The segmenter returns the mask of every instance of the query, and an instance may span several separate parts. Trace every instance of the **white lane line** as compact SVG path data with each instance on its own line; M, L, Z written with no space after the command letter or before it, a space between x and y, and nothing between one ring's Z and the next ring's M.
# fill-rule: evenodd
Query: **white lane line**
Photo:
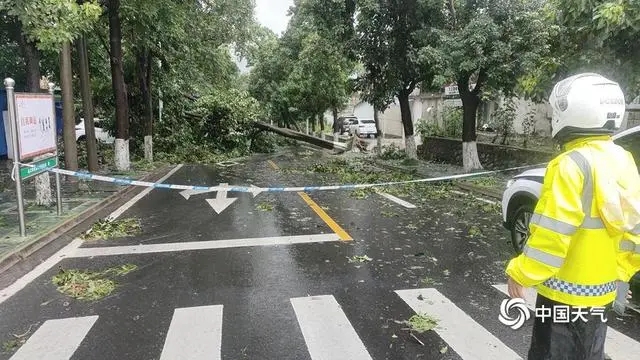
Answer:
M74 239L73 241L50 257L45 261L4 289L0 290L0 304L21 290L31 282L46 272L58 263L61 259L68 257L72 254L82 245L83 241L79 239ZM113 219L117 218L134 204L151 191L154 189L152 188L148 188L133 198L109 215L108 218ZM157 182L162 182L167 179L183 166L180 164L175 167Z
M351 360L371 360L372 358L334 297L330 295L295 298L290 299L312 360L336 360L340 359Z
M45 261L4 289L0 290L0 304L2 303L21 290L34 280L46 272L54 266L61 260L67 257L75 251L82 244L82 240L76 239L50 257Z
M474 199L480 201L493 205L495 205L499 204L499 202L479 197L474 196ZM463 192L455 190L451 190L451 192L455 194L468 196L471 194Z
M188 360L217 360L221 359L221 347L223 312L223 305L215 305L211 306L206 306L175 309L173 316L165 341L160 360L171 360L175 359Z
M640 354L640 343L633 339L610 327L608 327L606 336L605 347L605 352L612 360L623 360L635 358ZM535 311L535 308L537 293L534 288L527 288L525 295L525 300L526 304L530 310ZM495 288L507 296L508 296L508 288L506 284L498 284L492 286Z
M250 238L227 240L218 240L191 242L183 242L127 246L105 247L81 248L77 249L74 253L69 255L69 257L83 257L106 256L133 254L140 254L202 250L240 247L261 246L288 245L293 244L340 241L340 237L336 234L320 234L316 235L286 236L278 237Z
M412 289L410 290L399 290L395 292L417 313L426 314L438 318L438 326L433 330L463 359L493 360L498 359L516 359L521 360L522 358L464 312L438 291L434 289Z
M416 206L404 200L389 194L381 192L378 192L378 194L386 198L391 201L396 203L407 208L412 208L410 209L416 208Z
M87 317L82 317L50 320L46 321L9 360L31 360L35 359L58 360L69 360L98 318L98 316L89 316Z
M120 207L109 215L107 219L114 220L121 216L124 212L130 208L138 201L149 193L156 188L148 187ZM171 169L167 174L157 181L157 183L161 183L168 179L171 176L177 172L184 164L180 164Z

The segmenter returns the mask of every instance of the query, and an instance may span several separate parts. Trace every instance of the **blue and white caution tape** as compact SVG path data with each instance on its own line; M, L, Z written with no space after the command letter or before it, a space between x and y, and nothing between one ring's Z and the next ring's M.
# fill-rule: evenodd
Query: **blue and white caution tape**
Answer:
M421 183L448 181L476 177L499 173L538 167L544 166L544 164L508 168L505 169L462 174L412 180L367 184L351 184L327 186L282 187L274 187L240 186L221 185L215 186L203 186L181 185L139 181L123 178L105 176L83 172L72 171L50 167L47 171L69 176L77 177L82 179L106 182L123 185L182 190L189 190L207 192L218 192L216 191L251 193L256 194L263 192L303 192L337 190L349 190L378 187L392 186ZM19 164L23 166L31 167L34 165L26 164Z

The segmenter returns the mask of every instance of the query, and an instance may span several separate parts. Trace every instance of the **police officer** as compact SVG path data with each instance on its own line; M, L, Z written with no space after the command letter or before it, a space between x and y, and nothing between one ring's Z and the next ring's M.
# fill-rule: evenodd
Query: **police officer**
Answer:
M524 288L535 287L538 293L536 308L550 308L550 313L561 315L556 319L536 316L528 360L603 360L607 327L599 312L613 304L618 290L626 292L625 285L640 267L640 177L632 155L612 142L611 135L620 125L625 112L625 98L618 84L597 74L586 73L570 77L556 84L549 99L553 109L552 136L563 144L564 152L548 164L540 198L530 222L530 235L522 254L510 262L506 270L510 297L524 298Z

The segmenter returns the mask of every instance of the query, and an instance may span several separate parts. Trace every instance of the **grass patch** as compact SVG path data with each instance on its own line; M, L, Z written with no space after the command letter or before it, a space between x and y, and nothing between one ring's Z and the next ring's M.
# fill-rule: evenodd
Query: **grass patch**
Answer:
M133 264L126 264L118 267L109 268L100 272L95 272L84 270L73 269L67 270L61 269L52 279L53 284L57 286L57 290L66 295L79 300L93 301L101 299L111 294L115 289L117 285L115 281L108 277L121 277L137 269L137 265Z
M426 314L416 314L409 319L406 323L412 330L421 333L434 329L438 324L438 320Z
M349 258L349 263L362 263L371 261L374 260L366 255L362 255L364 256L353 256Z
M7 226L7 223L4 217L2 216L0 216L0 228L3 227Z
M127 219L115 220L110 220L106 219L96 222L88 232L81 236L83 240L93 240L115 238L139 235L142 231L141 225L139 219L133 218L125 218Z
M145 159L141 159L141 160L133 162L132 163L132 168L139 171L151 171L159 168L166 165L166 163L162 161L156 161L152 162Z
M268 212L266 211L272 211L274 210L274 206L272 203L268 202L262 202L255 206L257 210Z

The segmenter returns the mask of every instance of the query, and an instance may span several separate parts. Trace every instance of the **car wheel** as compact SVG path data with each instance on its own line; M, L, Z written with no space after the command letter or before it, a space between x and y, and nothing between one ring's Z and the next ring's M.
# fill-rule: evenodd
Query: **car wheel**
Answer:
M534 209L533 204L522 204L515 211L513 217L511 229L511 240L514 250L519 254L521 253L529 237L529 225Z

